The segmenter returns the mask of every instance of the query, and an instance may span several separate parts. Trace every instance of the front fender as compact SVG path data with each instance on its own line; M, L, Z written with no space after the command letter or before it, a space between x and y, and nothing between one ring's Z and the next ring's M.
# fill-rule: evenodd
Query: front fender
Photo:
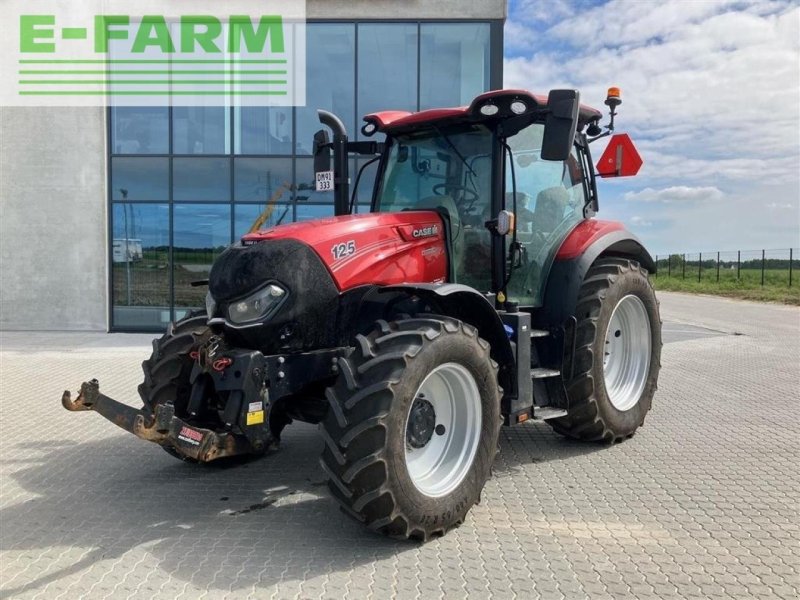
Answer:
M475 327L479 331L479 336L491 344L491 357L498 363L500 385L506 390L516 389L516 374L514 354L503 324L495 308L487 298L475 289L465 285L452 283L442 284L404 284L385 286L378 289L378 293L401 292L416 295L422 298L429 299L440 308L443 314L458 319Z

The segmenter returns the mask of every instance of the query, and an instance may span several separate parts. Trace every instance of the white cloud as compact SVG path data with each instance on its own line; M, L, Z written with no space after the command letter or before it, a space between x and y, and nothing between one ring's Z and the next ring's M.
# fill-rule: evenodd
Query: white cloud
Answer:
M725 246L727 238L758 240L769 247L796 244L800 231L795 204L791 210L777 207L800 198L800 8L795 1L744 0L643 2L639 0L615 0L587 9L580 5L554 22L520 16L528 3L518 1L510 13L511 27L538 27L529 51L523 57L514 52L505 61L505 85L544 93L556 87L578 87L585 103L601 107L608 86L621 86L624 100L617 119L617 131L630 133L643 159L644 165L636 178L600 181L601 217L608 218L608 213L641 227L649 220L648 235L678 251L684 243ZM636 200L649 209L638 215L643 221L636 223L625 213L625 200ZM719 206L708 201L725 197L724 227L720 226ZM595 160L601 155L606 139L591 145ZM649 214L660 206L661 214Z
M770 158L760 158L744 156L714 157L689 157L682 153L682 144L673 145L669 138L656 141L633 140L643 158L644 163L636 180L638 184L672 181L683 183L713 183L719 187L721 181L728 185L738 185L742 182L756 182L761 181L776 184L796 185L798 178L798 159L796 155L792 155ZM734 155L736 146L729 152ZM593 154L600 155L592 148Z
M628 201L632 201L649 203L656 202L662 203L685 202L703 202L716 201L722 199L724 195L718 188L711 186L703 187L671 186L671 187L660 189L655 189L650 187L634 192L626 192L622 197Z
M572 16L576 13L576 7L568 0L550 0L546 2L542 2L542 0L519 0L512 4L510 16L512 20L533 23L549 23Z
M683 28L703 21L717 13L721 10L740 3L735 0L726 0L713 2L680 0L676 2L645 2L638 0L613 0L608 3L580 13L576 18L561 22L553 28L553 33L558 37L586 46L591 49L606 46L619 46L643 44L655 38L669 39L679 35Z
M560 86L579 87L584 101L600 105L609 84L622 87L624 104L620 109L619 126L627 130L673 141L683 156L745 155L749 157L797 156L797 128L800 110L800 27L800 7L766 16L744 12L713 14L727 3L666 1L655 8L652 3L613 1L608 5L562 21L539 37L538 50L532 57L509 58L505 64L505 86L543 90ZM572 43L571 51L550 51L548 46L560 40ZM593 11L600 15L625 15L624 19L590 18ZM590 36L592 26L598 30ZM660 17L654 21L650 13Z
M518 22L509 20L505 23L504 32L504 43L506 51L522 52L531 50L535 47L536 41L535 33L529 28Z
M637 215L636 215L629 219L630 223L636 226L645 227L649 227L653 225L653 222L642 217Z

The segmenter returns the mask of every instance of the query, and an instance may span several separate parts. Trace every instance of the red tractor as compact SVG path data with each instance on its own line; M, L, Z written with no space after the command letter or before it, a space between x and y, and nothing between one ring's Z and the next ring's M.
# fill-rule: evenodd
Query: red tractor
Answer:
M646 274L656 266L642 244L619 223L595 220L598 198L588 143L611 132L620 94L613 87L606 102L612 117L604 132L599 111L580 104L577 90L552 90L547 98L519 90L494 91L477 96L468 107L409 112L391 111L367 115L362 130L365 139L379 133L383 141L350 142L337 117L320 110L320 120L334 131L332 142L322 130L314 138L318 187L334 189L336 217L279 226L248 234L220 255L209 273L206 309L171 325L143 364L144 380L138 390L144 404L138 411L101 394L96 379L84 384L75 400L66 391L61 403L70 410L95 410L119 426L185 460L200 463L240 454L262 454L277 445L282 429L294 419L318 424L325 445L321 460L332 493L345 511L372 529L399 538L429 539L459 525L480 497L497 453L500 426L545 419L559 434L591 442L616 443L633 435L650 409L660 365L661 329L657 299ZM373 155L378 163L370 213L353 215L347 168L350 153ZM615 137L599 172L619 176L639 167L627 136Z

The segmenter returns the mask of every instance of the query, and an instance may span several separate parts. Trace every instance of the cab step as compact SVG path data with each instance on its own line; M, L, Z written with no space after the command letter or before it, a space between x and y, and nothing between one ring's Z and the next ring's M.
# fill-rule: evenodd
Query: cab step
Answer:
M560 375L560 371L556 369L538 368L532 368L531 371L531 379L541 379L545 378L556 377Z
M546 337L550 335L550 332L546 330L533 329L532 328L530 332L530 336L533 340L533 338L539 338Z
M565 416L569 413L567 410L560 408L548 406L534 406L533 415L533 420L545 420L557 418Z

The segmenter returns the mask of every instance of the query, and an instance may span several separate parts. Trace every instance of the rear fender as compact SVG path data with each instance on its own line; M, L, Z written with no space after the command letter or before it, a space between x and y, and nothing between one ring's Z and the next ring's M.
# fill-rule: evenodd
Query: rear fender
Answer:
M377 298L383 296L390 297L398 292L405 293L411 296L417 296L440 309L442 314L458 319L475 327L481 337L491 345L491 357L499 364L499 383L506 391L515 389L516 379L514 354L503 324L495 308L487 298L473 288L460 284L446 283L444 284L401 284L377 288Z
M655 262L640 240L620 223L607 221L587 220L579 224L567 237L560 248L550 271L545 292L543 308L538 312L535 326L542 328L560 327L575 314L580 288L586 274L596 260L603 257L619 257L634 260L650 272L655 271Z

